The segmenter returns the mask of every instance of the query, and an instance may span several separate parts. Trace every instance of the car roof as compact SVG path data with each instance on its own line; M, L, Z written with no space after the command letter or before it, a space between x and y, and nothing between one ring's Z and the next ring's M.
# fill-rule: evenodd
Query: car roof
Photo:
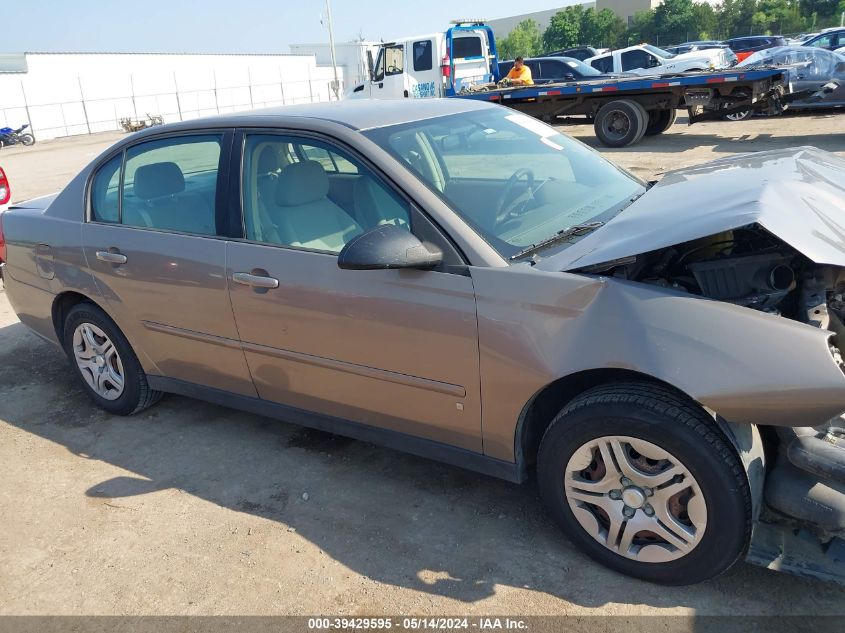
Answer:
M524 58L524 61L560 61L564 62L571 61L580 62L580 60L566 56L543 56L539 57L528 57ZM513 63L515 60L504 60L499 63Z
M778 35L753 35L751 36L745 36L733 38L726 41L741 41L757 39L772 39L779 38L783 39L783 37Z
M455 114L498 107L487 102L465 99L407 99L401 100L349 99L341 101L282 106L214 116L149 128L138 133L135 138L160 132L165 128L175 131L188 130L204 127L240 127L271 126L299 118L334 122L355 130L363 130L384 127Z

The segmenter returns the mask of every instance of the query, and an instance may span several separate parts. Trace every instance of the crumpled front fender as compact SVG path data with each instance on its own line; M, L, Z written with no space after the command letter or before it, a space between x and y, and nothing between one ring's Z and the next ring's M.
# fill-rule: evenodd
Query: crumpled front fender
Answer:
M845 410L845 376L836 364L828 346L829 332L783 318L754 310L643 284L612 279L513 267L509 269L472 269L478 308L485 453L503 459L514 459L514 428L524 405L539 391L557 379L588 370L613 368L624 369L651 376L677 388L731 422L792 426L820 425Z

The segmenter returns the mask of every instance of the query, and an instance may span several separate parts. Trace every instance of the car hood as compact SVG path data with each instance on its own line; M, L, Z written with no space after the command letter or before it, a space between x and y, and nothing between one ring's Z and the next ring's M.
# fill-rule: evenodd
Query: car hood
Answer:
M662 180L604 226L560 251L537 260L536 267L542 270L571 271L637 255L757 223L816 263L845 266L845 160L833 154L810 147L795 148L741 155L667 173Z

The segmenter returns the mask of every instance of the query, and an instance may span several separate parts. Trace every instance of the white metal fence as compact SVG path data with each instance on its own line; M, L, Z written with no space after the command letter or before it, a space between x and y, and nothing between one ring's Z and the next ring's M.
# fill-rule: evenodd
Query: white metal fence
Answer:
M111 78L90 74L69 76L65 72L57 81L43 78L39 82L28 76L0 75L0 126L18 127L27 122L38 139L120 130L120 119L142 119L150 115L161 115L166 123L217 114L266 107L333 100L337 98L331 87L333 76L330 69L315 66L312 58L308 58L309 64L303 64L301 58L293 69L278 66L274 72L265 63L254 72L248 67L223 69L222 79L214 69L200 68L194 76L184 70L151 74L115 73Z

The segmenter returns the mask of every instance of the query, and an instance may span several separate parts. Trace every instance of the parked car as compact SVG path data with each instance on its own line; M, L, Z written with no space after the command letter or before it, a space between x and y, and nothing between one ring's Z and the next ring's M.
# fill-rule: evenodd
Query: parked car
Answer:
M735 56L727 49L708 49L677 55L651 45L646 44L615 50L603 55L588 59L584 61L603 73L619 73L623 72L641 75L668 74L726 68L735 63Z
M737 57L739 63L754 53L758 51L787 45L786 39L780 36L750 36L746 37L740 37L727 40L725 42Z
M538 57L525 59L524 63L530 68L534 84L549 83L556 83L578 81L594 78L609 78L626 76L634 76L623 73L617 74L604 74L591 66L575 58L559 57ZM506 76L513 66L513 60L499 62L499 72L502 77Z
M608 49L598 49L588 46L579 46L550 52L543 55L546 57L567 57L577 59L582 61L600 54L606 51Z
M833 28L826 29L817 35L803 42L801 46L820 48L830 50L835 50L845 46L845 28Z
M787 67L788 81L792 92L809 91L815 93L832 81L838 84L836 88L822 95L809 96L789 103L788 109L802 109L840 107L845 106L845 56L822 48L802 47L778 47L757 52L737 66L745 68L779 66ZM731 120L742 120L751 117L754 111L739 111L725 117Z
M702 41L688 42L675 46L661 47L666 51L675 55L698 51L699 50L726 48L727 46L721 42L712 40Z
M65 350L78 383L97 405L113 414L136 414L170 391L367 440L518 482L534 471L549 512L579 548L619 572L658 582L691 584L725 571L750 549L751 560L790 569L785 552L811 553L811 535L818 533L821 556L845 530L844 461L837 430L793 429L795 424L824 428L845 408L845 378L839 338L845 258L845 159L812 148L759 152L669 173L653 187L610 163L595 151L526 115L478 100L436 99L413 101L353 101L300 105L153 127L121 140L90 163L58 195L12 206L2 217L7 253L7 296L20 321ZM779 529L785 524L774 555L750 538ZM807 464L821 449L823 470ZM798 561L796 569L808 575L816 568Z

